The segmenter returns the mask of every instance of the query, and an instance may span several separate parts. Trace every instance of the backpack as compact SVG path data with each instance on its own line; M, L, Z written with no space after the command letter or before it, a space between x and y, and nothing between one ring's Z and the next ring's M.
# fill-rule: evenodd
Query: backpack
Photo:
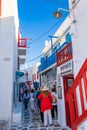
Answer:
M57 103L57 100L55 96L53 94L52 103Z

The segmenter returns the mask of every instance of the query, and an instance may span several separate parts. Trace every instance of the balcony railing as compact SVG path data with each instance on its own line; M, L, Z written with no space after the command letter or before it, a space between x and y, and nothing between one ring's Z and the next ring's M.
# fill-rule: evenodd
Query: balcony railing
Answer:
M27 42L26 38L21 38L19 39L18 40L18 47L26 48L26 42Z
M56 56L57 60L57 66L58 66L68 61L73 58L72 53L72 43L71 42L68 44L63 48L61 49L63 50L58 51Z
M44 62L40 65L38 69L39 71L40 72L44 70L52 65L56 63L56 54L54 52L48 59L44 60Z
M40 72L46 69L57 62L57 66L63 63L65 62L63 61L67 61L71 59L72 57L72 44L70 43L65 42L65 43L56 50L56 52L55 52L48 58L43 60L43 61L39 67L38 69L39 71ZM57 55L56 53L57 51ZM63 57L62 55L63 53ZM66 59L68 60L65 60Z
M29 48L27 45L27 40L31 40L31 38L21 38L20 35L20 28L18 28L18 47L21 48Z
M66 100L68 101L69 105L70 117L72 130L77 130L77 128L83 121L87 120L87 59L86 59L79 72L73 83L70 88L66 96Z

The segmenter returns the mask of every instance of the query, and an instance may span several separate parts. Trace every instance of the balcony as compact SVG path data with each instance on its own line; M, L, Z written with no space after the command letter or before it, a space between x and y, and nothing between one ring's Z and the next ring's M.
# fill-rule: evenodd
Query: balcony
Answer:
M57 61L57 66L58 66L66 62L71 59L72 59L72 43L71 42L69 43L66 42L58 48L55 53L54 53L49 57L46 59L43 58L42 62L41 63L41 64L38 69L40 73L42 71L43 71L54 64L56 64Z
M47 58L43 57L41 59L41 64L38 68L39 72L44 71L46 69L47 69L53 65L57 63L57 67L58 66L67 61L71 59L72 59L72 46L70 42L71 42L71 37L70 33L67 33L67 35L65 37L66 40L65 41L59 48L59 46L55 48L57 49L53 48L52 47L53 50L53 54Z
M25 48L27 47L27 38L19 38L18 41L18 47Z
M56 63L56 53L53 53L50 57L44 60L41 64L38 69L39 71L40 72L46 69Z
M18 37L18 53L19 61L18 59L19 64L18 67L20 64L24 64L25 63L26 55L26 45L27 39L26 38L22 38Z
M18 48L18 55L22 55L26 56L26 48Z
M56 56L57 60L57 66L59 66L64 63L68 61L73 58L72 53L72 42L68 43L67 45L57 52Z

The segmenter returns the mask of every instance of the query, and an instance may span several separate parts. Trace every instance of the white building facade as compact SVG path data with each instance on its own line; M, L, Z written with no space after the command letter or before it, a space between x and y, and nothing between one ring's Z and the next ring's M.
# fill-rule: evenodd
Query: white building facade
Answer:
M32 76L32 81L31 88L35 88L33 87L38 88L39 86L39 78L38 71L38 67L40 64L40 62L35 63L31 68L32 72L31 74Z
M57 69L56 65L57 65L56 59L56 55L57 51L61 50L61 48L69 43L71 39L70 38L69 30L70 26L70 19L68 16L63 22L57 31L55 33L53 37L52 35L52 42L51 40L45 44L45 46L42 52L41 65L39 67L39 75L40 85L43 86L41 85L46 84L50 89L51 91L51 87L52 89L53 85L57 85ZM51 43L52 45L54 47L51 47Z
M70 33L72 36L72 40L71 44L72 48L72 53L69 52L69 49L71 52L71 48L68 47L68 46L61 51L62 52L57 53L57 76L58 94L58 120L62 125L66 125L70 127L73 130L86 130L87 128L87 97L86 99L87 93L87 68L86 70L87 62L87 54L86 56L87 50L86 38L87 30L85 29L87 25L86 19L87 21L87 15L85 11L86 11L87 6L87 2L83 0L71 0L69 1L70 9L70 14L71 24ZM62 56L61 58L61 54L64 54L63 58ZM70 59L66 60L68 56L68 58Z
M46 44L46 45L43 51L43 62L41 62L41 64L39 68L39 74L41 82L41 84L47 84L48 87L51 87L50 84L52 85L51 78L54 82L53 72L52 74L53 66L55 66L56 82L57 89L58 95L58 120L62 126L68 126L73 130L86 130L87 128L87 55L86 57L87 49L86 39L87 29L86 31L87 21L86 23L87 18L86 11L85 13L87 6L87 2L83 0L70 0L69 3L69 10L64 10L69 12L70 23L68 23L68 21L66 25L62 24L58 30L59 34L57 34L54 36L59 36L60 33L63 37L60 37L61 42L62 41L66 35L66 33L64 33L64 29L65 27L65 31L69 26L68 31L71 36L71 40L69 44L67 44L64 46L59 50L57 50L56 55L56 59L57 57L55 64L48 66L45 67L45 60L47 64L48 63L50 55L51 48L51 44ZM58 39L53 40L53 49L54 49L56 41L60 40ZM60 28L62 28L62 34ZM64 21L65 23L67 19ZM62 15L61 19L63 17ZM44 66L43 64L44 62Z
M0 119L6 119L10 121L12 121L13 102L13 91L14 83L16 82L16 78L17 62L18 48L17 50L18 44L18 29L19 25L18 16L17 4L17 0L0 0L0 6L1 11L0 22L0 41L1 45L0 50L0 82L1 86L0 84Z

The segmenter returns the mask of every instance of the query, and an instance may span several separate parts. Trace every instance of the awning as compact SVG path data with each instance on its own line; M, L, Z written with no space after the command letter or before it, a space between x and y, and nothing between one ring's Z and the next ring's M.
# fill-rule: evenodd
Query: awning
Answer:
M16 71L16 78L20 78L20 77L24 76L24 72L18 71Z

